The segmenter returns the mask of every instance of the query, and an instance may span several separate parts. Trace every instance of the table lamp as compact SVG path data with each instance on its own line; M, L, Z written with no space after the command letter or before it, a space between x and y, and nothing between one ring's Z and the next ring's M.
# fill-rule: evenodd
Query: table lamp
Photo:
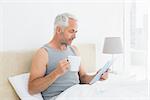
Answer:
M106 37L104 42L103 51L104 54L111 54L112 56L112 60L114 63L114 56L113 58L114 54L119 54L123 53L122 45L121 40L121 38L119 37ZM111 72L114 73L115 73L113 70L113 65L112 63L112 68Z

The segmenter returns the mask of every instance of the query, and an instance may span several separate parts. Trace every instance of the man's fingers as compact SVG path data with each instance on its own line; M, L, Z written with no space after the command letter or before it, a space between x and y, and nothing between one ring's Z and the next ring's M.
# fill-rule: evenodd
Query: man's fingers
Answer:
M64 59L59 62L63 64L69 63L68 59Z
M112 70L108 69L107 70L106 72L110 72Z
M63 66L68 69L70 65L70 63L66 61L66 62L63 63Z

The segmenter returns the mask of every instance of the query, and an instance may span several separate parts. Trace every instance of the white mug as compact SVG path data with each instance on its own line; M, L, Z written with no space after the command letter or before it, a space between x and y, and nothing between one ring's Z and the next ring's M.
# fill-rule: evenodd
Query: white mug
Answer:
M79 70L81 59L79 56L68 56L68 60L70 64L70 66L69 70L72 71L79 71Z

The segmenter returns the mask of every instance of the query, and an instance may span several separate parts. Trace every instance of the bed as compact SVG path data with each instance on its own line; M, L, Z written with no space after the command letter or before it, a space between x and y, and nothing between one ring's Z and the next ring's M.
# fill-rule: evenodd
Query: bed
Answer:
M79 84L71 87L59 95L56 99L57 100L150 100L150 98L148 96L148 82L145 80L136 81L131 79L129 80L122 79L118 79L112 80L114 79L109 79L105 81L98 81L95 83L91 85L85 84Z

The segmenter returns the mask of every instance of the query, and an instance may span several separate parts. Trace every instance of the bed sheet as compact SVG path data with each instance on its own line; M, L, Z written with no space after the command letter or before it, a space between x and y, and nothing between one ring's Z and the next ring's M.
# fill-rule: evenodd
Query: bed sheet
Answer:
M69 88L65 91L60 94L56 99L57 100L150 100L148 96L148 88L147 81L131 81L123 80L113 81L107 80L109 81L99 81L91 85L85 84L78 84L73 86Z

